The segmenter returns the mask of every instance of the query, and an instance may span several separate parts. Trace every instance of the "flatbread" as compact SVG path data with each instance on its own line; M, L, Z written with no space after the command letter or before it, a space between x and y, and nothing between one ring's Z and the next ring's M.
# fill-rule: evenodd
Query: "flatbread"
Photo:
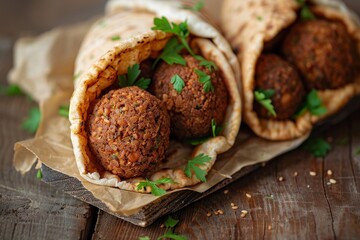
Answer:
M162 185L163 189L178 189L196 184L200 181L195 176L188 178L184 172L185 165L178 162L186 163L187 159L203 153L211 157L211 161L200 167L208 173L216 159L217 155L228 150L234 143L241 123L240 76L239 64L236 57L232 52L231 47L218 31L191 12L187 10L180 9L178 3L168 3L168 1L118 1L108 2L106 16L95 23L85 38L77 58L75 74L77 78L75 82L75 89L70 104L71 138L77 165L79 169L81 176L90 182L101 185L111 186L133 191L138 191L135 186L145 178L122 179L108 172L93 158L88 146L88 136L85 128L89 107L93 101L102 95L102 91L117 81L117 76L127 73L127 68L150 57L157 56L172 36L159 31L151 31L154 17L166 16L171 22L181 22L187 20L190 32L194 37L191 43L197 48L206 59L214 61L222 73L229 95L229 102L224 122L223 135L212 138L195 148L189 149L188 145L172 141L170 148L176 148L177 155L166 161L166 169L159 168L149 179L156 180L166 176L173 179L175 183ZM115 36L120 37L120 40L111 40ZM151 189L146 189L147 193Z
M225 0L223 6L221 20L224 34L236 52L241 66L242 84L243 116L244 120L256 134L264 138L272 140L283 140L296 138L308 134L316 123L322 119L334 114L340 110L351 98L360 93L360 75L356 76L354 82L336 90L328 90L318 91L319 96L328 112L320 117L314 116L307 112L295 121L289 120L285 121L261 119L253 109L254 97L255 70L257 61L263 50L265 43L272 40L284 29L294 23L297 17L297 13L299 6L296 0ZM360 34L359 21L355 16L342 2L334 0L319 0L315 1L310 1L315 5L311 9L316 15L323 16L330 20L338 20L344 23L349 33L355 41L357 50L360 54Z

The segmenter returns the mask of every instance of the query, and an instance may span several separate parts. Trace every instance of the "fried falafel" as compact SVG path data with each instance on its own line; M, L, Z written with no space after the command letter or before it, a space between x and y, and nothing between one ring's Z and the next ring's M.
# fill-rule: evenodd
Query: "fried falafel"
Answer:
M165 152L169 144L170 124L170 118L162 102L154 96L142 89L133 86L110 91L98 100L89 116L87 123L90 149L96 158L98 159L105 169L123 178L130 178L144 175L144 171L151 171L155 165L162 161L165 157Z

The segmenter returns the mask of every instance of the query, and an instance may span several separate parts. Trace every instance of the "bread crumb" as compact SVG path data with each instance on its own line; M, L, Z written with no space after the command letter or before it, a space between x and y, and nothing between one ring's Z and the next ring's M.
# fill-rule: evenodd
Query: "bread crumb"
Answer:
M213 213L209 212L207 213L207 217L209 217L213 215L211 214Z

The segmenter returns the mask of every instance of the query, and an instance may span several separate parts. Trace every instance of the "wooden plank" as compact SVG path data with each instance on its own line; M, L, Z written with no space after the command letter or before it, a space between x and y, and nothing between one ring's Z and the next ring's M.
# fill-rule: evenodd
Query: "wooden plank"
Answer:
M359 156L355 158L348 155L350 143L343 142L346 137L351 139L352 146L360 146L359 126L360 112L349 118L324 132L320 135L332 139L333 149L325 159L315 158L301 148L288 153L277 158L268 163L265 168L260 168L220 190L188 206L171 216L181 220L174 231L184 235L191 239L331 239L335 238L346 239L355 239L360 236L359 224L360 220L360 194L355 188L355 181L359 181ZM93 239L135 239L140 236L148 236L154 239L164 233L164 229L158 228L166 218L163 217L147 228L136 227L101 211L99 215ZM327 185L329 178L325 171L330 168L334 173L333 178L338 180L335 185ZM348 160L357 161L352 170ZM241 218L241 210L247 210L248 214ZM219 209L223 210L223 215L213 214ZM235 211L231 207L231 202L239 207ZM317 176L311 176L309 171L314 171ZM279 182L279 177L284 177L283 181ZM246 193L250 194L251 198L246 197ZM206 213L213 213L209 218ZM227 195L223 192L228 189ZM298 176L293 176L296 171Z

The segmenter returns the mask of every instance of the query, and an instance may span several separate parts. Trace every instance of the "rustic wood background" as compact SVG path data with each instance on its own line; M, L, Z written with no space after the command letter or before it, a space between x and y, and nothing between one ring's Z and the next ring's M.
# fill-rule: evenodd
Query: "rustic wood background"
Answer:
M360 239L360 156L354 153L360 146L360 110L343 121L319 134L332 142L333 150L323 159L317 159L300 149L293 151L275 159L263 167L203 199L171 215L180 220L174 231L191 239L302 239ZM21 129L20 125L32 103L24 96L11 97L0 95L0 239L136 239L140 236L149 236L152 240L163 234L165 229L161 227L165 217L146 228L137 227L78 200L37 179L35 170L22 177L12 166L13 146L15 142L32 136ZM36 35L60 24L69 24L103 12L104 2L99 0L56 1L52 0L1 0L0 8L0 84L6 84L6 76L13 63L12 50L15 40L22 36ZM345 1L360 14L360 1ZM330 177L326 173L328 169L332 170L336 184L328 185ZM241 210L248 210L246 217L241 217ZM231 202L238 206L237 210L231 209ZM309 171L315 171L317 176L310 176ZM224 214L213 214L220 209ZM279 182L278 177L283 177L285 181ZM246 197L246 193L250 194L251 198ZM294 172L299 173L295 178Z

